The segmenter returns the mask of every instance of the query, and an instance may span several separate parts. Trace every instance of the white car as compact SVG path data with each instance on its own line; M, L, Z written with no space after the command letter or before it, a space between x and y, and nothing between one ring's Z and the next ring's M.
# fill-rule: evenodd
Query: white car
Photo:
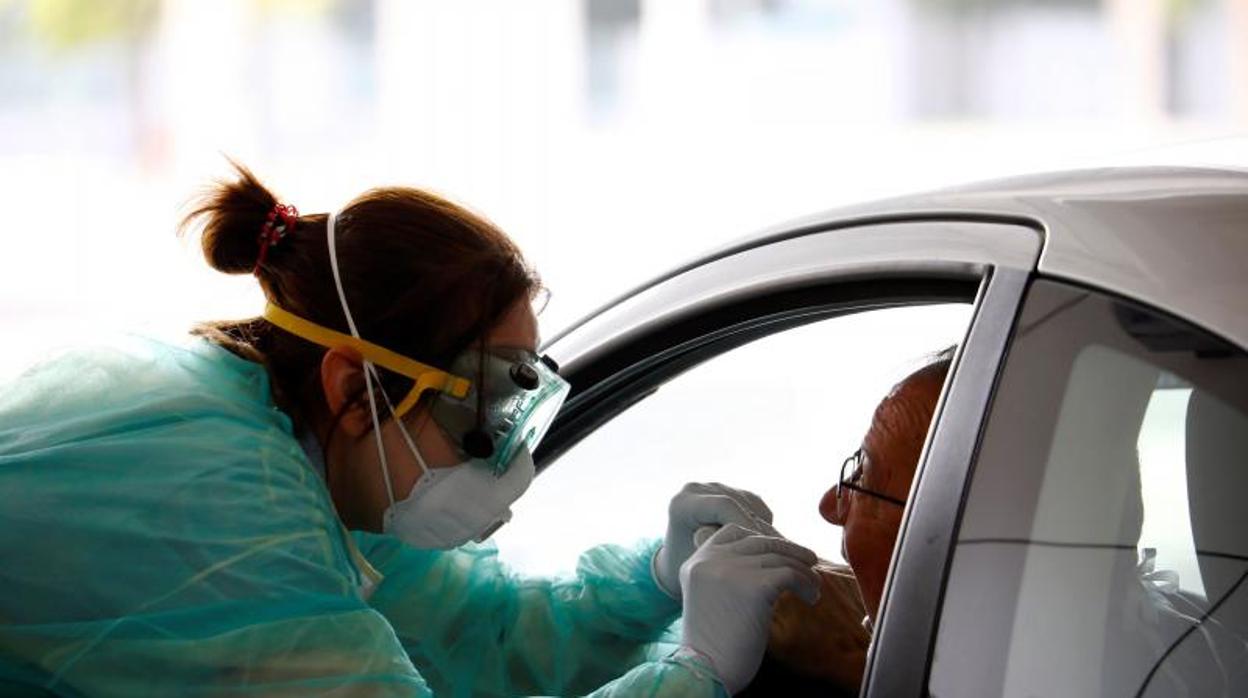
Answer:
M599 430L614 429L636 447L619 455L615 471L685 441L685 454L707 453L706 473L753 448L793 448L793 454L766 462L767 478L797 483L767 499L814 503L835 478L840 461L800 419L818 404L830 409L856 367L846 359L818 361L841 344L884 350L868 335L810 334L810 327L888 308L961 303L958 348L908 502L862 684L862 696L1057 696L1248 695L1248 300L1248 172L1173 168L1118 168L1034 176L891 200L800 220L705 256L651 282L551 339L542 350L559 363L575 390L536 455L544 474L531 498L557 479ZM560 506L587 520L611 505L612 476L624 483L630 475L589 469L604 456L600 450L576 463L575 483L600 483ZM651 399L720 360L732 366L694 392L709 416L692 422ZM733 364L726 357L769 342L782 349ZM788 394L802 406L766 421ZM678 469L672 482L698 478Z

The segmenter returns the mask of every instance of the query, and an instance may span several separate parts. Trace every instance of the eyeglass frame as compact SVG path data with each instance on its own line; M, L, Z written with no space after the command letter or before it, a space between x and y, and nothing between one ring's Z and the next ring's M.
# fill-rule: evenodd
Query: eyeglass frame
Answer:
M842 511L843 503L848 497L843 498L842 488L852 491L861 493L903 508L906 506L906 501L854 484L862 478L864 471L863 464L867 455L864 448L860 447L843 461L836 487L836 497L838 518L844 518L845 511ZM855 464L855 468L851 472L849 480L845 475L846 468L851 462Z

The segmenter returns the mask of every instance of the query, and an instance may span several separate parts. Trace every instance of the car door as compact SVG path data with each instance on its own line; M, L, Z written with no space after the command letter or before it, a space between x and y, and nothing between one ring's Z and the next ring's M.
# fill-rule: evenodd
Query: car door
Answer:
M642 528L625 526L634 515L652 535L661 535L670 489L650 485L656 472L674 470L672 483L681 479L688 461L698 461L698 473L749 472L761 482L786 482L768 495L782 530L800 540L790 529L797 526L808 536L839 540L839 530L817 519L816 506L880 397L902 373L883 371L871 394L842 389L861 371L856 359L822 360L837 345L859 346L869 359L907 341L897 355L935 353L954 342L959 346L926 462L919 471L895 562L895 583L877 628L875 662L882 672L911 671L922 680L964 479L996 371L1027 278L1036 265L1042 237L1038 229L1012 219L911 216L904 220L830 221L784 231L721 251L645 286L549 341L542 350L560 364L574 391L534 457L542 474L516 509L516 520L496 536L502 555L520 566L569 538L583 542L630 539ZM705 389L694 403L660 409L665 394L700 380ZM701 424L699 404L745 420ZM844 424L835 408L851 402L861 416L856 424ZM614 429L624 436L603 447L599 435ZM742 470L726 465L742 453L753 453ZM814 523L802 525L789 509L802 509ZM833 558L837 547L811 544L820 554ZM773 412L780 417L758 424L759 415ZM891 327L881 340L870 328ZM666 448L675 441L690 445L682 451ZM807 384L818 386L816 395L801 394ZM644 486L630 489L633 471ZM794 409L769 410L788 401ZM657 457L663 467L646 470Z

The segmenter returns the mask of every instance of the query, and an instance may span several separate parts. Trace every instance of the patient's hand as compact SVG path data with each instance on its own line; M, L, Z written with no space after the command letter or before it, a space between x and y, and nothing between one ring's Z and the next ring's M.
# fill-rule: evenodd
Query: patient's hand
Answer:
M822 679L851 690L855 695L861 681L870 636L861 623L866 613L856 581L848 567L820 560L816 568L822 580L820 601L812 608L791 594L784 593L776 603L767 653L769 660L775 660L796 674Z

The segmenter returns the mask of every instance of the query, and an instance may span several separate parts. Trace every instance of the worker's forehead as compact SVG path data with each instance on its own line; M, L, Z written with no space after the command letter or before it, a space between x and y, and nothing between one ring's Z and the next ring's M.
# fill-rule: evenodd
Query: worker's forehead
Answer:
M535 351L538 344L539 335L537 318L529 301L525 300L512 305L496 325L485 337L485 343L490 346L518 348Z

